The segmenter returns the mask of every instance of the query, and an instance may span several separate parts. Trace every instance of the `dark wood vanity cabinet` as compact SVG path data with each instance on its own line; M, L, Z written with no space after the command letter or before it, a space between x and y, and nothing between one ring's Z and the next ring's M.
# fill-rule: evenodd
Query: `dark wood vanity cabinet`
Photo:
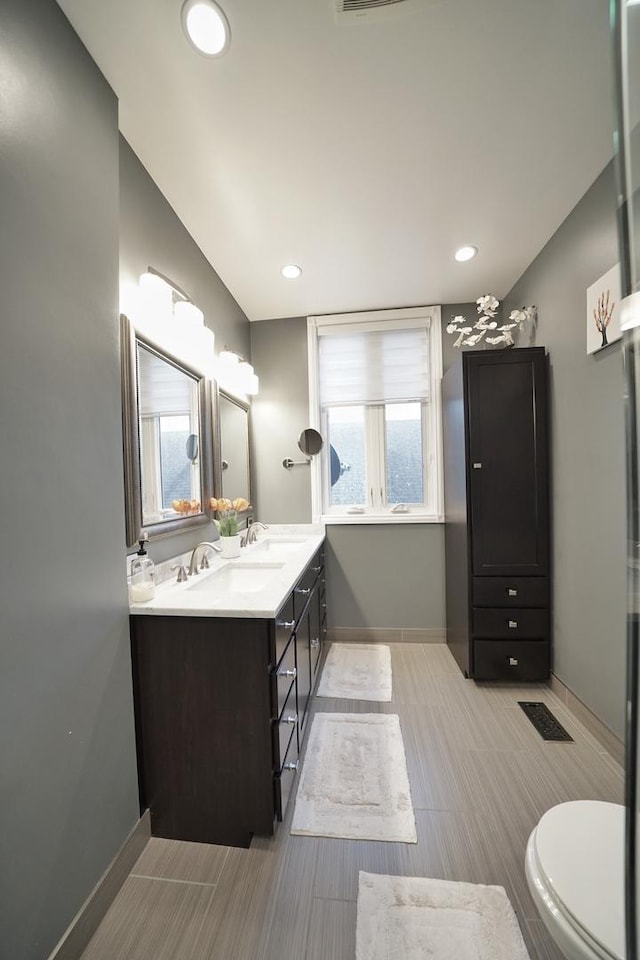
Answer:
M134 697L141 810L150 809L152 834L159 837L247 847L253 835L272 835L275 821L282 819L294 783L323 636L321 604L324 600L324 561L322 548L315 556L274 619L172 616L131 616Z
M550 589L548 407L548 360L544 347L465 352L443 377L443 408L445 479L445 536L447 615L447 641L464 674L478 680L534 681L547 679L550 671Z

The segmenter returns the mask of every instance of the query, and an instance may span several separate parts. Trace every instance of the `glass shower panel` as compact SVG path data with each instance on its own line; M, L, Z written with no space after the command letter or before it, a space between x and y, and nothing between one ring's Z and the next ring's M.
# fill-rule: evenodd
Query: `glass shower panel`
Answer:
M627 446L628 580L628 616L627 623L628 653L626 754L626 896L627 960L639 960L640 946L638 917L640 913L640 883L638 877L640 862L640 832L637 827L640 810L640 750L639 705L640 701L639 638L640 598L640 302L640 3L636 0L616 0L611 6L615 46L617 127L616 136L616 167L618 182L618 218L622 285L621 324L623 331L623 358L625 374L625 407Z

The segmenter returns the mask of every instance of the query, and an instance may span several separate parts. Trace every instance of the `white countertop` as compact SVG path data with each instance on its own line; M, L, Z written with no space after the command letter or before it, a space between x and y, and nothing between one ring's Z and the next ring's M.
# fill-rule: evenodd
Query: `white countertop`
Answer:
M273 618L284 602L325 538L324 526L316 524L298 524L294 525L271 525L265 530L259 530L257 542L242 549L239 559L225 560L210 550L205 552L210 564L209 570L201 570L197 576L189 577L187 583L177 583L174 576L156 587L155 597L150 601L130 603L129 613L135 615L254 618Z

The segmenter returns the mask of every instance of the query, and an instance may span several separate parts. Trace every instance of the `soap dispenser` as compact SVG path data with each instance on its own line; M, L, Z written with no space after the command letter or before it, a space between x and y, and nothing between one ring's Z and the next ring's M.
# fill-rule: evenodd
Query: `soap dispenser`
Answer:
M148 534L141 530L139 545L139 549L131 564L129 592L129 598L131 602L143 602L154 598L155 592L155 564L148 555L145 546L148 540Z

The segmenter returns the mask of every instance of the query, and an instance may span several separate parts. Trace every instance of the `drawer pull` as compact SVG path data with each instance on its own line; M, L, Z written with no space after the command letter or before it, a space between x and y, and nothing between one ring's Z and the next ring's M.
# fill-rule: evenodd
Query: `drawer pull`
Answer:
M275 625L279 628L290 630L295 626L295 620L291 621L278 621Z
M296 715L291 715L284 718L283 717L283 722L285 723L294 725L298 723L298 716Z
M294 678L298 675L295 667L291 669L281 670L283 669L277 670L277 677L290 677Z
M288 761L283 766L283 770L287 770L296 771L298 770L298 765L299 761Z
M511 588L507 588L507 593L509 597L515 597L519 594L518 593L517 589Z
M482 462L474 462L473 465L473 469L482 469Z
M509 665L512 666L517 666L519 662L517 658L511 657L509 659Z
M311 568L312 572L318 573L321 571L322 567L320 566L315 566Z
M305 596L310 594L311 592L311 588L296 588L295 592L300 595Z
M514 620L508 620L507 623L509 628L512 629L517 629L518 627L518 621Z

